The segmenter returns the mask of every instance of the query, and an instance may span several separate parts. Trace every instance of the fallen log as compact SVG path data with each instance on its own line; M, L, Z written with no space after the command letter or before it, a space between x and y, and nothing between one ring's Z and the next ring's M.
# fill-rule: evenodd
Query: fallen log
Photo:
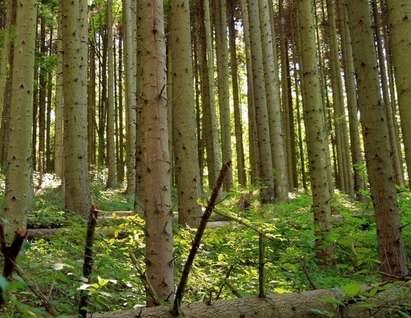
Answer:
M347 299L340 292L329 290L317 290L290 294L270 295L265 298L249 297L230 300L221 300L214 302L210 305L202 302L182 306L180 317L189 318L266 318L291 318L328 317L362 318L371 317L379 318L388 317L395 317L395 312L401 311L410 313L411 307L411 282L406 283L394 284L394 286L372 298L353 298ZM176 317L171 314L171 306L161 306L148 308L139 308L132 310L98 314L93 314L92 318L169 318ZM337 303L345 304L337 307Z

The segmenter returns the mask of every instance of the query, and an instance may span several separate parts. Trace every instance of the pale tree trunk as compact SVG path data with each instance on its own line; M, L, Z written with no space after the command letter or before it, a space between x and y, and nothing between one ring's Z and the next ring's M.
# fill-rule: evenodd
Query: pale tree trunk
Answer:
M107 161L108 169L107 188L115 188L117 185L117 169L115 147L115 120L114 93L114 66L113 43L113 23L112 0L108 0L106 10L106 28L107 62L107 136Z
M347 0L349 15L349 22L352 38L353 53L357 77L359 98L358 102L361 115L365 144L365 150L369 177L377 227L378 248L382 271L388 274L402 277L408 274L406 254L401 237L400 212L396 200L396 191L391 161L387 126L381 124L387 121L384 104L380 92L377 61L374 45L373 31L370 14L370 6L368 0Z
M143 180L143 194L145 221L147 278L155 291L162 300L168 300L173 293L174 285L172 223L170 177L170 158L168 148L167 105L166 90L166 47L164 29L163 1L157 0L151 0L146 2L141 7L141 36L143 49L141 53L141 88L142 110L141 116L142 152L144 169ZM153 300L148 299L149 304Z
M173 142L175 165L175 173L178 197L179 224L193 227L198 225L202 213L200 207L197 202L201 194L197 139L196 134L196 128L193 77L193 66L191 52L190 9L188 0L175 0L171 2L170 23L170 56L172 60L172 95L173 97L171 102L173 115Z
M314 8L312 0L298 0L297 5L299 41L299 51L301 55L301 66L304 114L308 154L310 165L311 187L313 199L314 224L314 228L316 239L316 253L317 259L320 264L330 264L332 255L332 250L328 238L331 228L330 217L331 219L330 194L328 179L327 140L324 116L324 108L322 104L320 77L318 66L318 60L315 35Z
M208 182L209 188L213 187L217 178L221 163L221 153L218 144L218 137L215 100L214 87L214 61L212 47L212 43L209 0L197 0L198 17L200 44L200 62L201 88L203 112L203 135L205 140L206 148L208 175Z
M258 141L259 156L260 162L258 180L260 184L260 198L263 203L273 202L274 198L274 184L273 169L270 138L269 115L267 107L266 89L265 84L263 58L261 30L259 12L259 5L258 1L248 0L248 7L250 34L250 47L252 62L253 88L254 103L256 120L256 126Z
M345 0L337 0L339 18L340 26L339 24L342 46L342 55L344 70L344 76L348 111L350 134L351 154L351 158L354 172L353 179L354 184L353 185L355 194L360 200L361 198L360 190L365 188L365 182L361 172L361 168L364 162L361 147L360 127L358 116L357 91L356 92L355 74L354 63L352 53L351 35L348 24L348 18L345 5L344 6Z
M64 109L63 82L63 53L62 30L62 18L61 5L58 20L57 52L57 62L56 85L56 94L55 117L55 149L54 170L56 174L63 182L64 174L64 115L63 117Z
M135 195L136 171L136 117L137 87L136 78L137 74L136 47L136 41L135 37L136 31L136 2L129 0L123 0L124 47L125 81L126 120L126 149L127 157L126 161L127 167L127 189L126 191L128 198L133 200Z
M383 47L383 40L381 34L381 21L380 14L376 0L372 0L371 5L373 16L373 21L375 40L378 57L378 62L383 101L385 105L387 120L387 125L390 143L390 148L395 180L398 186L403 186L404 184L402 156L398 141L399 136L397 136L394 123L396 120L395 115L393 112L392 103L390 99L389 87L386 63L386 53Z
M248 115L249 144L250 162L250 166L251 184L256 186L260 167L259 161L258 140L257 134L255 113L254 100L254 94L252 68L252 62L251 53L249 18L248 11L247 0L240 0L241 7L243 27L244 31L244 40L246 57L247 77L247 93Z
M230 102L229 97L228 49L227 40L227 19L226 0L218 0L213 2L214 4L214 19L215 23L216 45L217 68L218 80L218 93L220 121L222 152L222 162L232 161L231 138ZM230 168L223 183L225 191L230 191L232 187L232 171Z
M237 51L236 39L235 18L235 2L230 1L228 5L229 11L229 40L230 58L230 62L232 82L233 100L234 116L235 128L236 144L237 166L237 175L239 184L244 187L246 186L247 182L245 167L242 120L242 111L240 103L239 86L238 66Z
M332 89L336 141L337 159L339 170L340 183L344 192L354 197L354 189L352 176L353 172L349 150L348 131L344 99L343 85L341 77L340 58L339 59L340 54L338 45L337 34L336 0L327 0L328 22L328 35L330 68Z
M0 115L3 114L4 105L5 99L5 91L7 79L7 74L9 61L10 39L10 34L11 16L12 12L11 8L13 0L8 0L4 3L5 13L6 11L5 18L5 22L3 30L2 28L3 34L3 44L0 50Z
M265 80L265 85L267 97L267 104L270 130L271 150L273 165L275 170L274 175L274 179L276 199L280 201L287 201L289 186L288 182L289 178L288 175L287 158L281 111L280 85L278 75L278 69L276 65L277 57L277 53L274 49L275 36L272 32L270 14L269 0L259 0L260 19L261 31L261 40L263 56L263 61Z
M88 182L87 136L87 42L83 38L85 28L87 31L87 1L83 0L76 2L69 0L62 0L62 29L64 57L63 79L64 101L64 170L65 192L65 206L66 210L72 211L80 214L84 216L88 215L90 208L90 196Z
M35 44L37 8L35 0L27 0L25 1L19 1L18 6L15 33L15 44L19 49L14 51L13 64L19 67L13 67L10 117L10 141L8 145L8 166L6 174L6 186L4 204L4 218L7 225L5 228L6 240L11 242L17 229L26 229L26 214L30 211L32 204L32 163L31 132L33 121L33 104L34 70Z
M411 188L411 106L411 64L408 62L411 55L411 41L410 37L411 29L411 3L407 0L387 0L389 22L390 26L392 61L394 66L396 83L397 89L402 131L408 174L409 187Z

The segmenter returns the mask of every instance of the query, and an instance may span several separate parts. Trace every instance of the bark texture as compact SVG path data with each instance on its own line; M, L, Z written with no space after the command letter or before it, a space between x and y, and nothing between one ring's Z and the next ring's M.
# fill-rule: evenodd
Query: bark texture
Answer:
M141 36L143 49L141 53L141 96L142 110L141 114L142 156L144 169L142 186L145 220L146 255L147 277L150 283L161 300L167 300L172 296L174 289L173 251L172 228L171 196L170 173L170 157L168 149L168 132L166 86L166 49L164 25L163 3L159 0L150 0L141 5ZM152 303L149 298L148 303Z
M173 138L175 165L175 174L178 196L179 224L193 227L198 225L202 212L200 207L197 203L201 193L200 184L199 162L197 148L198 148L196 132L195 105L193 79L193 72L191 50L190 15L189 0L176 0L171 3L170 47L170 51L172 62L172 83L173 97L172 101L173 123Z
M372 198L374 206L377 229L378 248L382 272L402 277L408 275L407 262L404 246L401 238L400 219L400 213L396 199L396 190L391 158L385 106L381 96L379 84L377 60L374 44L372 25L370 15L370 6L368 0L347 0L349 16L349 23L352 36L353 53L358 83L359 104L365 144L365 152Z

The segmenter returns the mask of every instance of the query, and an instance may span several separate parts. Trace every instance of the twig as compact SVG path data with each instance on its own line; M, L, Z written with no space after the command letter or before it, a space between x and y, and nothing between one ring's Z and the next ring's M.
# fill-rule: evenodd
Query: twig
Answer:
M99 211L94 205L91 208L88 222L87 229L85 249L84 256L83 273L83 277L89 281L92 272L93 260L93 247L95 230ZM87 314L87 308L89 295L87 290L82 290L80 293L79 313L79 317L86 318Z
M139 277L145 288L146 292L152 300L155 307L156 306L163 304L162 303L160 299L156 293L154 289L147 278L146 274L139 266L137 258L134 253L130 251L129 253L133 264L139 275Z
M317 287L311 278L309 273L308 270L306 262L304 257L301 257L301 262L303 269L304 274L307 280L308 281L311 288L311 289L315 290L318 289Z
M201 242L201 240L207 225L207 223L212 213L218 198L221 187L227 172L230 168L232 162L226 162L223 166L220 172L219 176L213 189L212 194L209 201L206 209L202 217L194 239L192 245L190 252L185 264L179 284L177 289L173 307L171 313L176 316L179 315L179 310L184 294L185 289L192 266L193 263Z
M259 298L265 298L265 289L264 285L265 281L265 250L264 241L264 237L260 232L259 237Z
M242 295L233 287L229 281L226 281L225 284L229 290L230 290L232 294L238 298L242 298Z
M33 294L39 298L41 302L43 307L45 308L48 313L54 317L57 317L58 315L57 311L54 308L50 303L47 298L41 291L37 285L27 277L23 269L14 262L14 269L15 271L21 278L26 284Z
M216 296L215 300L219 300L220 297L223 289L230 276L235 265L231 265L227 272L223 281Z

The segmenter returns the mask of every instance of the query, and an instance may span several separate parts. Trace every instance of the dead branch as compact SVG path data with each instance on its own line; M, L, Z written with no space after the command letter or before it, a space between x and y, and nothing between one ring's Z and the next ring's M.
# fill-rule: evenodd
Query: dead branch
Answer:
M99 210L93 205L90 211L89 219L88 221L86 239L84 256L83 273L83 277L89 281L92 272L93 260L93 248L95 229L96 227ZM80 294L79 313L79 317L86 318L87 314L87 308L89 295L87 290L82 290Z
M219 194L221 188L225 177L227 172L231 166L231 162L226 162L223 166L220 172L219 176L213 189L212 194L209 201L206 209L202 217L194 239L192 245L191 249L183 270L181 279L177 289L173 307L172 312L173 315L178 315L180 306L183 298L185 289L192 266L193 263L201 242L201 240L207 225L207 223L212 213L217 201Z

